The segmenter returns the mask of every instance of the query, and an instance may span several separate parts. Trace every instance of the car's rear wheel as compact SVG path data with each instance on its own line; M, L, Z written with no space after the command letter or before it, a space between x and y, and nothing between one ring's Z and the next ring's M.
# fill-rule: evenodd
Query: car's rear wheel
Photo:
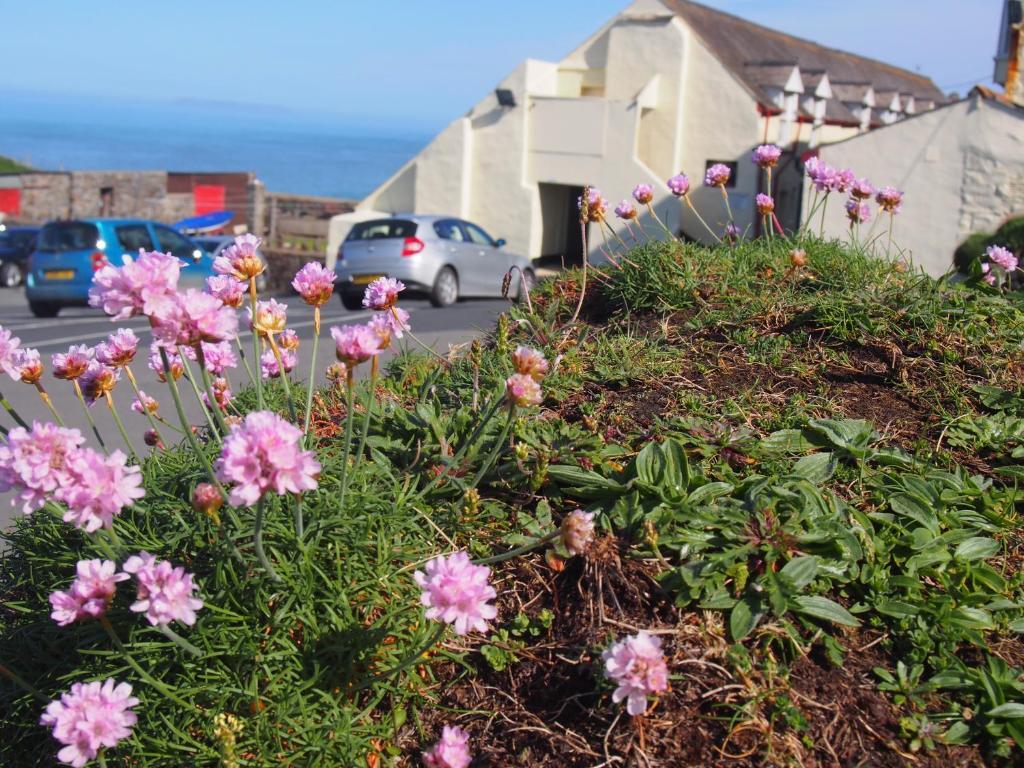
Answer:
M0 267L0 285L11 288L21 285L23 278L23 271L21 265L15 262L5 262Z
M453 269L449 267L444 267L438 274L431 292L430 299L434 307L447 307L457 302L459 293L458 277Z
M356 311L362 309L362 294L343 291L341 291L339 295L342 303L345 308L351 311Z
M522 271L522 276L516 281L518 286L515 295L515 300L517 303L525 301L525 291L533 291L532 290L536 282L535 273L530 268ZM525 283L525 290L524 292L524 281Z
M59 304L51 302L46 302L30 301L29 306L30 310L35 317L42 318L53 318L57 316L61 308Z

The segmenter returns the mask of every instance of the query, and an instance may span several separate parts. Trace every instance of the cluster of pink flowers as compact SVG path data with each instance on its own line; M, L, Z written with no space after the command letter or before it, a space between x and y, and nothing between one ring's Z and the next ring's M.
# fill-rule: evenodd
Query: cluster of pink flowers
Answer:
M635 186L632 193L633 198L639 205L647 205L651 203L653 199L653 188L650 184L642 183Z
M599 223L605 220L609 205L599 189L595 187L588 187L586 194L587 196L586 205L587 221L594 223ZM582 213L584 210L584 200L582 195L577 199L578 210Z
M399 294L407 288L401 281L394 278L382 277L374 280L366 287L362 303L363 307L377 311L384 311L389 310L397 304Z
M59 488L54 495L68 507L62 519L90 533L102 527L111 528L115 517L126 507L143 497L141 470L136 466L127 466L127 456L117 449L106 456L88 448L83 448L70 454L66 460L67 485Z
M876 201L882 210L888 213L893 214L900 212L902 207L903 193L892 186L887 186L878 190L876 194Z
M393 338L402 338L403 333L410 330L408 313L397 306L398 296L406 287L402 282L394 278L380 277L371 282L364 291L363 306L378 312L368 323L357 325L335 326L330 329L335 345L337 359L350 371L360 364L378 355L390 346Z
M224 440L220 458L217 463L217 475L222 482L232 484L229 501L236 506L254 505L265 493L300 493L316 488L321 467L313 452L301 448L302 431L273 412L257 411L247 415L241 423L232 428Z
M194 289L189 289L182 293L176 293L160 310L150 315L154 337L167 346L192 347L201 342L220 342L234 338L237 333L238 320L235 311L213 295Z
M612 697L614 702L627 701L627 712L633 716L641 715L647 710L648 697L666 691L668 687L668 671L660 640L643 630L614 644L602 653L607 677L617 685Z
M129 329L119 329L108 336L107 340L98 344L95 351L96 359L101 363L108 366L118 368L128 366L136 355L139 341L134 332Z
M757 194L755 204L758 213L763 216L769 216L775 211L775 203L772 197L763 193Z
M318 307L328 302L332 296L336 277L335 273L317 262L310 262L300 269L292 281L292 286L304 301L311 306Z
M667 186L670 192L677 197L684 197L689 193L691 185L689 178L685 173L679 173L668 179Z
M614 210L615 215L620 219L627 221L637 218L638 213L634 204L627 200L621 200Z
M845 208L848 218L852 224L862 224L868 222L871 217L871 210L869 205L865 202L856 198L849 198L845 204Z
M277 301L272 298L268 300L261 300L256 303L255 315L251 307L247 309L250 329L262 336L275 335L285 331L287 323L287 305Z
M520 346L514 352L512 358L516 372L506 380L506 395L510 404L521 407L540 405L543 399L543 395L540 383L547 374L549 367L548 362L540 351L531 348Z
M776 166L782 155L782 151L778 146L765 144L756 147L752 154L752 161L757 165L765 169L772 168Z
M106 366L94 360L78 380L85 400L90 405L110 392L115 388L120 379L120 370Z
M428 750L422 753L423 764L429 768L468 768L472 761L472 755L469 749L469 734L458 726L443 726L441 738Z
M116 563L108 560L93 559L78 561L76 568L76 577L67 591L55 591L49 597L52 609L51 618L62 627L87 618L97 618L105 613L116 592L116 584L129 578L128 573L118 573Z
M335 342L337 359L351 369L383 351L379 334L368 324L357 325L335 326L330 329L331 335Z
M421 604L426 607L426 618L452 624L457 635L465 635L472 631L485 632L488 626L487 622L497 615L497 608L489 602L496 597L496 590L489 584L490 568L473 564L466 552L457 552L447 556L438 556L427 563L423 571L414 572L414 579L421 589Z
M121 268L107 264L95 273L92 287L89 292L89 302L91 306L101 308L115 319L121 320L139 314L154 316L167 309L172 303L177 290L182 262L169 253L150 252L140 249L137 260L125 255Z
M262 241L259 237L249 234L244 234L235 238L233 244L225 249L214 261L213 266L214 271L221 275L229 276L241 281L248 281L263 273L265 265L259 254L258 249Z
M85 345L72 345L66 353L60 353L52 355L52 372L57 379L76 380L85 373L93 359L93 350Z
M137 599L131 606L132 612L143 613L151 625L167 625L177 620L188 627L196 623L196 611L203 607L203 602L193 595L195 588L191 575L180 566L176 567L167 561L160 561L146 551L128 558L123 565L124 573L133 575L137 582Z
M230 274L216 274L207 278L206 283L208 293L218 299L226 306L234 308L239 308L243 306L248 288L247 284Z
M297 364L297 356L294 351L283 347L279 349L281 357L281 364L278 363L277 357L272 349L267 349L261 356L260 360L261 370L261 374L264 379L269 379L281 377L281 367L283 363L284 372L288 373L292 371Z
M113 748L121 741L129 737L138 717L131 711L140 701L132 695L132 686L108 678L105 682L75 683L67 693L62 694L60 699L50 702L40 720L41 725L52 727L53 737L63 745L57 756L60 761L76 768L81 768L96 757L102 748Z
M585 553L592 543L595 535L594 514L577 509L565 517L560 528L560 539L563 546L571 555L580 555Z
M986 248L986 254L988 261L995 264L1007 273L1011 273L1017 270L1019 262L1018 258L1007 248L1001 246L993 245Z
M0 326L0 368L10 376L16 379L14 364L14 357L20 345L20 339L16 337L7 329Z
M705 175L705 185L724 188L728 183L731 177L731 169L726 165L717 162L708 168Z

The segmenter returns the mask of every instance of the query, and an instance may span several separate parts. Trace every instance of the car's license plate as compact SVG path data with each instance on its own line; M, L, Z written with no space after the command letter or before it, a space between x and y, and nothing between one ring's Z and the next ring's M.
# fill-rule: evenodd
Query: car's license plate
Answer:
M75 274L74 270L46 270L43 275L49 280L72 280Z
M371 274L367 275L354 275L352 279L353 284L358 285L366 285L383 276L378 274Z

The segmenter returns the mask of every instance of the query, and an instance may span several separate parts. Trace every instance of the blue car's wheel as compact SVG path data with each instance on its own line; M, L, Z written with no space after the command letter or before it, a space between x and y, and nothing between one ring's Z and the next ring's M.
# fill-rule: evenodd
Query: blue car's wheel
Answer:
M51 302L43 302L29 301L29 306L30 310L35 317L44 318L53 318L57 316L61 308L61 305Z

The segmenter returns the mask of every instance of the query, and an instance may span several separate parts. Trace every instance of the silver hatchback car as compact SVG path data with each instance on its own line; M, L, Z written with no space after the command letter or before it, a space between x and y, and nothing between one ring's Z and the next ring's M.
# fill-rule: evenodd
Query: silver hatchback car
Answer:
M355 224L339 249L336 267L338 293L345 307L354 310L360 308L365 285L382 276L400 279L411 291L428 295L435 307L451 306L461 297L495 297L501 295L504 275L513 267L518 267L530 286L535 276L529 259L503 250L504 240L494 240L479 226L454 217L409 215L363 221ZM515 271L508 295L517 299L523 282Z

